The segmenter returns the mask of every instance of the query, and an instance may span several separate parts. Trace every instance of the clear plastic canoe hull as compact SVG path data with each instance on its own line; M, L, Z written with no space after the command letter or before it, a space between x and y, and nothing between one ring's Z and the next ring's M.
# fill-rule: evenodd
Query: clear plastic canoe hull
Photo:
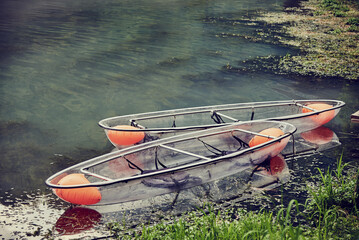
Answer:
M48 178L46 184L54 190L55 194L64 200L75 204L88 205L101 205L132 201L151 197L195 186L234 174L247 167L251 167L279 154L286 146L291 136L296 130L294 126L285 122L265 121L253 121L249 122L238 123L205 130L192 132L133 146L122 150L118 150L86 161L66 169ZM72 175L81 175L88 182L80 182L61 184L62 180ZM283 134L277 137L269 137L259 132L269 128L281 129ZM259 137L267 137L267 141L255 146L248 146L252 138ZM92 191L96 191L96 196L85 196ZM98 199L86 201L85 197ZM72 200L75 195L76 199Z
M209 182L205 182L202 184L186 190L178 191L175 190L171 193L129 202L116 204L106 205L86 206L90 210L95 210L105 218L116 219L126 218L126 221L135 222L140 219L149 214L153 215L153 209L163 212L169 211L170 213L177 212L189 211L199 206L204 202L209 200L215 202L237 202L246 199L253 194L264 191L276 188L289 181L292 177L288 164L292 165L293 158L298 159L319 154L323 152L341 145L337 136L333 131L326 127L322 127L303 133L295 133L294 138L295 142L293 147L292 137L284 150L278 155L258 165L243 169L233 175Z
M276 188L289 181L292 177L291 172L288 165L293 158L301 158L314 155L335 147L340 146L339 139L334 132L325 127L321 127L303 134L299 133L294 134L295 144L293 149L291 139L284 150L278 155L259 165L244 169L233 175L226 177L185 190L172 192L167 194L119 204L71 207L65 211L63 215L57 221L55 227L59 233L70 234L88 229L102 219L113 220L125 219L133 225L142 223L144 217L149 220L158 214L163 215L181 213L195 209L204 202L209 201L230 204L236 204L240 201L245 201L247 198L262 192ZM295 155L292 154L294 149Z
M341 101L333 100L289 100L287 101L275 101L218 105L201 107L187 108L136 114L107 118L99 121L99 126L103 128L108 138L113 145L120 149L136 143L142 143L192 131L221 126L243 121L262 120L267 120L284 121L292 124L296 127L298 132L305 132L318 127L328 122L336 116L345 103ZM144 135L134 136L133 142L122 142L121 139L112 137L114 133L124 134L127 137L132 134L137 134L141 133ZM125 128L132 125L131 129Z

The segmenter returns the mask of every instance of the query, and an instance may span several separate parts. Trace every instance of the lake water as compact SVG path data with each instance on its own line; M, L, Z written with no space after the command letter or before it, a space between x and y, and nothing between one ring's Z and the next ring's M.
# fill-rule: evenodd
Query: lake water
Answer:
M0 145L1 152L0 167L0 222L15 216L22 216L23 212L33 212L35 216L24 222L36 222L37 210L28 210L26 206L36 206L42 213L43 224L51 226L68 206L56 200L44 184L44 180L52 174L66 167L100 154L106 153L112 149L103 131L97 124L99 120L112 116L169 109L229 103L295 99L337 99L347 102L346 106L329 126L339 137L342 147L328 158L323 157L322 162L330 164L336 161L333 155L344 150L348 160L358 160L358 125L350 123L350 114L359 109L359 83L334 79L326 80L288 76L259 72L226 72L226 65L237 66L240 62L260 56L281 56L297 51L288 47L274 45L264 42L253 42L237 35L257 36L273 26L242 21L262 11L279 11L296 1L274 0L263 1L205 0L156 0L152 1L144 0L119 1L77 0L3 0L0 4ZM15 223L5 224L3 228L6 237L11 235L11 231L31 231L19 229ZM308 159L312 162L318 159Z

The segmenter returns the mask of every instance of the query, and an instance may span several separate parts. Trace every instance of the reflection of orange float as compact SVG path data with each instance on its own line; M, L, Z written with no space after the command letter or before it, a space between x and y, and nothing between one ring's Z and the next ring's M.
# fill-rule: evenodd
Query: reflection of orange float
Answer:
M141 131L126 131L108 130L107 135L110 141L115 144L120 145L126 146L134 144L141 141L145 136L145 133ZM132 126L126 125L119 125L112 128L116 129L133 130L138 130L138 128Z
M95 187L86 187L82 188L78 188L58 189L53 189L55 190L55 194L60 198L68 202L75 204L86 205L90 205L98 203L101 199L101 194L97 188ZM85 177L83 174L71 174L62 178L58 183L58 185L75 185L88 184L90 183Z
M307 141L313 143L321 145L329 142L333 139L334 133L333 131L326 127L321 126L321 127L315 129L307 132L301 133L301 137Z
M270 169L268 171L269 174L272 175L277 175L281 173L285 168L286 167L286 163L284 157L282 155L278 155L270 159Z
M327 123L333 119L335 115L335 110L329 110L331 111L326 111L319 114L313 115L309 117L315 122L320 125L326 124ZM317 103L319 104L310 104L306 106L315 110L320 111L332 108L333 106L327 104L321 103ZM303 107L302 112L305 113L313 112L312 110L305 108L304 109Z
M57 221L55 225L55 229L62 235L70 235L77 234L90 229L101 220L101 214L95 210L82 207L74 207L76 208L71 208L65 211Z

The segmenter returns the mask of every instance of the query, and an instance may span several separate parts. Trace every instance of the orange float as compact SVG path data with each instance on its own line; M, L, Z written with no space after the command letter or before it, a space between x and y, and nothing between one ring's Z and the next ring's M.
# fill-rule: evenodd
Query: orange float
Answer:
M270 136L275 138L280 136L284 134L284 133L281 129L275 128L269 128L264 130L258 133L260 134ZM256 136L251 139L249 143L250 148L251 147L264 143L273 139L273 138L256 135Z
M60 198L68 202L75 204L86 205L90 205L98 203L101 199L101 194L97 188L95 187L85 187L83 188L78 188L58 189L54 189L56 195ZM88 184L90 183L85 177L83 174L71 174L62 178L58 183L58 185L75 185Z
M327 123L333 119L335 115L335 110L329 110L331 111L326 111L319 114L317 114L309 117L313 120L313 121L320 125L322 125ZM307 105L307 107L320 111L332 108L334 106L327 104L322 103L318 103L316 104L311 104ZM304 109L303 107L302 112L305 113L313 112L312 110L305 108Z
M307 141L313 143L321 145L329 142L333 139L334 133L331 129L322 126L313 130L302 133L301 132L301 137Z
M145 136L145 133L141 131L124 131L112 130L108 130L107 135L110 141L115 144L117 145L121 145L125 146L132 145L136 143L141 141ZM118 125L112 128L117 129L134 130L138 130L139 128L127 125Z
M283 140L273 144L271 147L270 157L273 157L277 155L283 150L287 143L289 139L287 140ZM258 133L260 134L270 136L276 138L282 135L284 135L284 133L281 129L275 128L268 128ZM249 146L252 147L257 145L262 144L269 141L273 139L273 138L256 135L256 136L251 139L249 143Z

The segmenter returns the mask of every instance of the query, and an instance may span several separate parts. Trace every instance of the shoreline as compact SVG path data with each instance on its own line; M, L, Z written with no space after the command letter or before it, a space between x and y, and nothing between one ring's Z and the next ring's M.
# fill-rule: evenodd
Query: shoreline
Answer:
M352 6L348 6L348 10L345 17L336 17L334 12L321 6L322 1L316 0L302 1L299 8L287 8L281 13L267 13L257 19L268 23L285 24L289 24L283 27L283 31L295 39L290 39L280 38L280 42L290 46L297 47L301 50L301 54L292 56L288 55L284 57L279 61L278 68L284 72L321 77L337 77L349 80L354 80L359 79L359 67L358 60L359 56L358 45L359 35L358 30L354 31L348 23L349 19L359 16L359 11Z
M270 28L275 27L281 28L280 32L264 32L257 32L258 36L252 36L248 39L254 38L263 40L268 37L272 39L271 43L277 45L287 46L298 50L298 54L288 54L282 57L276 56L259 57L241 62L238 67L228 65L224 67L224 70L237 72L248 71L265 71L272 72L276 74L297 75L305 77L328 78L337 78L351 81L359 79L359 49L358 45L359 39L359 12L357 6L347 4L343 5L345 12L340 12L329 9L323 6L323 2L338 2L338 0L308 0L299 2L300 7L286 7L282 12L273 12L261 13L252 19L253 22L266 23Z

